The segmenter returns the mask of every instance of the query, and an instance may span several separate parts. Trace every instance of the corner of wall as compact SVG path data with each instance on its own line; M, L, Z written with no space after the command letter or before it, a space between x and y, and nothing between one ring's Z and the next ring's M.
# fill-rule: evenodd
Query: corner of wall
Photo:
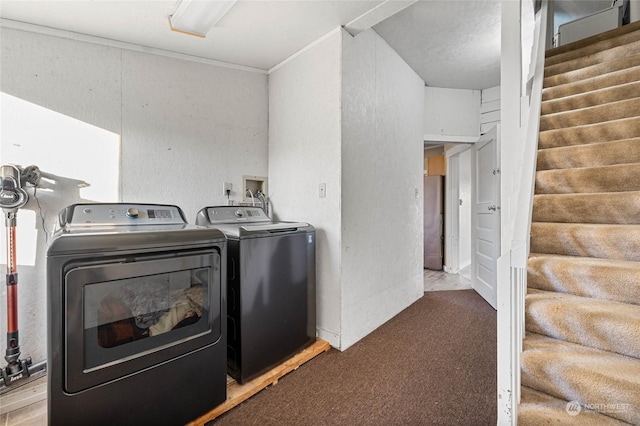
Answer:
M318 336L338 348L341 344L340 246L341 242L341 123L340 110L342 33L336 29L270 71L269 78L269 135L268 162L270 194L274 211L282 220L300 220L310 223L316 228L317 310L317 322ZM323 195L318 192L321 184L324 188Z
M354 37L343 36L341 127L342 131L341 152L342 220L341 243L341 350L345 350L394 316L419 298L422 285L422 217L423 133L424 83L388 44L372 30L367 30ZM388 254L393 253L393 262Z

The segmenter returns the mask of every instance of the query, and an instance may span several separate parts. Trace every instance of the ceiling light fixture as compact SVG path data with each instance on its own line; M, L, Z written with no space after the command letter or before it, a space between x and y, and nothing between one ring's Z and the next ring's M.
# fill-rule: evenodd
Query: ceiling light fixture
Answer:
M217 24L236 2L238 0L182 0L174 13L169 16L169 23L172 31L180 32L204 38L213 26Z

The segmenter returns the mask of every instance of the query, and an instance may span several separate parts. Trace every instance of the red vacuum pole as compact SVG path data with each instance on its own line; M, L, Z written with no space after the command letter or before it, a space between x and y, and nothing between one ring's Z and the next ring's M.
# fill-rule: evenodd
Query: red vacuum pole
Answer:
M6 275L7 297L7 345L5 359L8 364L9 374L15 374L21 370L21 366L18 361L20 356L19 338L18 331L18 279L16 253L16 212L8 212L6 219L7 247L7 271Z
M44 370L47 362L43 362L33 365L31 358L20 359L20 352L18 322L18 278L16 254L16 212L28 202L28 195L21 187L21 174L19 169L12 165L2 165L0 169L0 206L5 213L7 260L6 282L7 294L7 341L5 359L9 365L0 369L0 394L4 391L8 386L32 375L33 372ZM33 165L23 171L33 179L26 179L35 186L39 177L39 170Z

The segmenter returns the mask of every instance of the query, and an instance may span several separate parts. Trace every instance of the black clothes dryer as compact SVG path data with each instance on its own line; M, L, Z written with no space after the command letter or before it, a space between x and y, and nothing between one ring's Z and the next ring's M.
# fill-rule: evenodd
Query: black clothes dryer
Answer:
M226 237L217 230L187 225L182 210L175 206L142 204L74 204L60 212L58 228L47 253L48 319L48 417L50 425L184 425L226 400Z

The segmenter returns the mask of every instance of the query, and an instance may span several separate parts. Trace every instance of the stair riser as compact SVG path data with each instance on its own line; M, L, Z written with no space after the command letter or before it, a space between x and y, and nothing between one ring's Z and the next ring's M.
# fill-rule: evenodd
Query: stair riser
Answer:
M640 191L619 193L550 195L538 195L534 196L532 220L536 222L590 223L603 224L640 224Z
M635 55L611 61L583 68L552 76L546 77L543 80L543 87L548 88L565 84L572 83L600 76L633 67L640 66L640 55Z
M640 424L640 398L638 376L639 361L632 358L618 357L612 358L605 355L601 358L587 350L563 348L557 348L545 341L541 344L535 339L530 339L528 334L522 356L522 385L541 391L566 401L577 401L583 404L598 404L607 416L633 424ZM530 340L536 341L533 345Z
M632 56L640 53L640 41L628 43L586 56L575 56L575 59L565 58L564 62L554 63L553 58L548 58L545 62L545 77L563 73L618 59L624 57ZM637 40L638 34L634 32L628 36L632 36Z
M640 98L635 98L603 105L600 105L580 110L563 112L551 115L542 116L540 120L540 131L552 130L604 122L606 121L617 120L637 116L640 109Z
M528 294L526 298L526 310L525 321L527 331L574 343L631 357L640 358L640 306L607 301L598 301L589 299L543 292L539 293Z
M640 81L632 83L588 93L564 98L556 100L543 102L541 108L541 113L543 117L547 115L593 107L635 98L640 97Z
M540 171L556 169L562 169L605 166L640 162L640 138L595 144L564 147L546 149L538 151L537 162L537 170Z
M531 226L531 236L530 251L536 253L564 255L635 261L640 261L640 227L633 225L589 225L544 223L534 222Z
M628 424L618 420L595 412L590 410L584 410L576 415L567 411L567 406L569 402L559 399L525 386L523 386L521 403L518 407L518 417L517 422L518 426L539 426L543 424L557 424L565 426L582 426L587 425L610 426L624 426Z
M542 95L542 101L557 99L612 87L630 83L640 81L640 66L626 69L601 76L585 80L573 82L553 87L544 88Z
M534 255L527 262L527 287L540 290L620 302L640 305L640 263L628 262L614 262L598 259L545 256Z
M551 130L540 132L539 137L539 149L573 145L577 145L606 142L640 137L640 118L630 118L621 120L563 129Z
M601 392L581 380L576 385L566 383L551 375L561 375L565 376L569 374L565 369L558 367L552 367L547 370L539 368L529 368L524 364L533 362L528 360L523 360L522 373L522 385L539 390L555 397L571 401L578 401L583 406L601 407L607 417L625 422L620 425L637 425L640 418L640 414L636 408L636 397L630 392L615 391L616 383L608 384ZM558 423L563 426L569 425L590 426L604 426L609 423L603 423L598 419L591 424L582 413L573 418ZM537 423L535 426L551 423ZM603 378L597 378L601 383ZM575 387L567 389L571 385Z
M536 194L556 194L589 193L619 192L630 191L640 191L640 162L627 165L617 165L601 167L551 170L536 172L535 190Z

